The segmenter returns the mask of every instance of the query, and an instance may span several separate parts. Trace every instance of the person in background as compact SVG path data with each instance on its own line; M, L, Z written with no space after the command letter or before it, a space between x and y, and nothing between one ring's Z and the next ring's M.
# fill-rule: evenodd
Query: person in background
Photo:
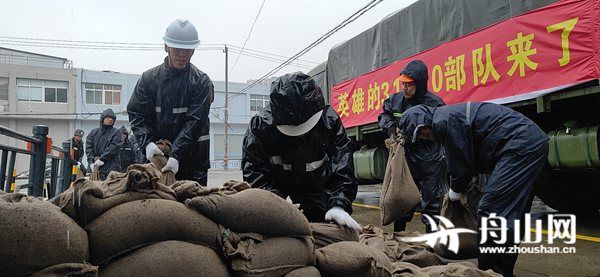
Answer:
M73 167L77 166L77 172L81 172L85 176L86 169L82 162L83 157L85 152L83 140L84 132L82 129L76 129L73 136L71 140L71 163ZM75 181L77 174L72 174L71 181Z
M121 142L119 146L118 158L119 160L119 167L118 172L126 172L129 165L135 164L137 162L133 144L129 139L129 133L125 126L123 126L119 129L120 133Z
M116 115L111 108L104 110L100 118L100 127L91 130L86 139L86 154L90 171L97 166L99 171L100 180L105 180L110 171L115 171L119 169L119 161L118 157L119 147L121 143L121 136L119 130L113 127L116 117Z

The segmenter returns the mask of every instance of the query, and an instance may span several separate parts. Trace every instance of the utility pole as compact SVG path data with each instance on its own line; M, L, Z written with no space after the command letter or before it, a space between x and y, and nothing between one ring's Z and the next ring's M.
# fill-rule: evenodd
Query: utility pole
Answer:
M229 127L228 120L228 69L228 48L226 44L225 44L224 48L225 58L225 92L224 115L224 124L225 122L224 131L224 159L223 157L224 165L224 169L227 170L228 168L228 131Z

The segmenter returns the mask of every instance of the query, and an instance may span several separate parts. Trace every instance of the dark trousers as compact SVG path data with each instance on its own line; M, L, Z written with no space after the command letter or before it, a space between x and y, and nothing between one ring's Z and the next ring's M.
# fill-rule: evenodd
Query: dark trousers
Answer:
M548 154L548 145L544 144L540 149L523 154L519 154L512 152L507 152L499 159L483 189L483 194L478 206L479 236L479 247L511 247L519 244L514 238L515 224L514 220L518 220L522 223L525 215L531 208L533 197L533 187L546 161ZM478 260L479 269L485 270L490 269L505 276L513 276L513 269L519 254L498 254L480 253ZM496 243L488 233L486 242L481 243L482 217L489 217L493 212L499 217L504 217L507 221L507 239L505 243ZM521 232L525 231L520 227Z
M192 180L197 182L203 186L207 186L207 174L210 167L210 155L209 157L210 140L199 141L197 146L187 155L179 162L179 171L175 176L177 180Z

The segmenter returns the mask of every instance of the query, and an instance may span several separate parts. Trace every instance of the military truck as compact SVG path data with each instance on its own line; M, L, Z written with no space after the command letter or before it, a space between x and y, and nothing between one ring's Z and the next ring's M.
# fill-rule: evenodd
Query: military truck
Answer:
M330 104L336 109L356 147L354 154L355 174L363 183L378 183L383 177L388 153L382 142L385 136L376 123L384 100L392 94L400 92L399 73L408 62L414 59L421 59L428 65L429 90L441 96L447 104L471 101L487 101L509 106L534 120L549 136L550 151L547 162L536 188L536 194L549 206L562 212L574 212L580 214L597 214L600 207L600 165L599 144L600 114L600 33L598 21L600 8L600 0L531 1L463 0L444 1L432 0L421 0L388 16L369 29L330 50L328 60L308 72L322 87Z

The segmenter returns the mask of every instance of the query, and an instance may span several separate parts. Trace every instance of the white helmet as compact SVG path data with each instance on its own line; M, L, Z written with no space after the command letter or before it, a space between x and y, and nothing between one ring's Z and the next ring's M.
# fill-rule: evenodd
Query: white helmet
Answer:
M167 28L163 40L166 45L173 48L186 49L193 49L197 48L200 43L198 36L197 31L193 24L187 20L183 19L175 19Z

